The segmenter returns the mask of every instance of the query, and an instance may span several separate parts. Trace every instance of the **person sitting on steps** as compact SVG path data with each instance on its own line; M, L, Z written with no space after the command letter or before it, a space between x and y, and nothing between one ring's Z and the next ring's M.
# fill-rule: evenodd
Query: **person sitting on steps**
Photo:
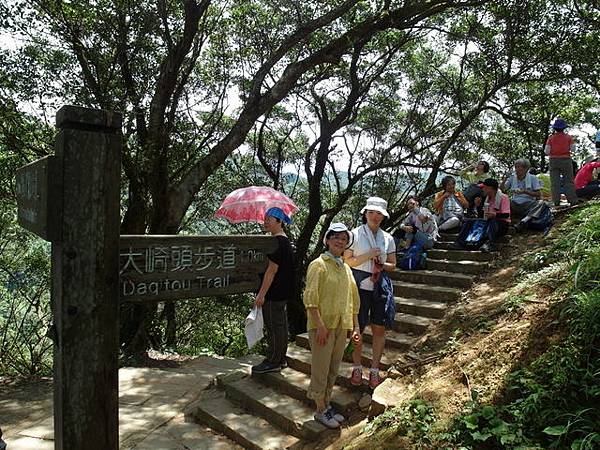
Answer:
M274 207L266 211L263 228L277 238L278 246L274 253L267 255L268 261L266 272L262 276L261 285L253 306L262 308L263 317L268 339L268 348L266 358L263 362L252 367L252 373L258 374L270 372L280 371L281 367L286 365L286 359L288 336L287 301L293 298L293 290L289 287L294 285L293 281L294 271L293 249L290 241L284 232L282 225L291 223L291 219L279 208Z
M420 199L416 196L409 196L406 203L408 211L408 214L396 232L395 236L406 241L405 247L409 248L413 241L420 243L425 250L432 249L439 236L437 223L433 214L427 208L421 207Z
M346 345L347 335L350 330L354 343L360 342L360 337L358 317L360 300L358 290L351 270L341 257L353 240L353 235L346 226L340 223L332 223L325 234L323 241L327 249L321 256L310 263L307 272L306 284L303 296L303 301L307 311L307 327L311 351L311 376L307 397L315 401L316 406L315 419L330 428L337 428L345 419L341 414L337 413L330 403L333 387L335 383Z
M466 180L470 183L464 191L464 195L469 204L467 215L473 217L483 217L483 200L485 196L479 185L486 178L488 178L488 173L490 169L489 163L483 160L482 160L477 163L465 168L460 174L461 178Z
M441 180L442 190L435 195L434 204L434 208L437 214L437 222L439 231L442 231L460 227L464 218L464 210L469 207L469 203L463 194L459 191L455 191L456 182L455 178L451 176L446 176Z
M536 206L541 197L541 190L542 186L539 178L529 172L530 166L529 160L525 159L517 159L514 164L515 173L504 179L499 188L503 191L510 190L511 194L510 207L512 215L519 220L526 217L531 209Z
M369 197L365 207L361 210L363 225L352 230L354 241L352 245L344 254L344 258L349 266L353 268L353 274L359 289L360 302L359 323L361 336L368 324L371 328L373 341L372 345L373 351L369 380L369 386L373 389L380 385L379 366L385 346L385 299L374 295L375 284L378 280L381 271L394 271L396 267L396 246L392 236L381 229L382 224L389 215L386 209L388 204L384 199L377 197ZM351 384L357 386L362 384L362 341L358 341L355 345L352 357L354 365L351 376Z
M486 195L484 206L484 218L487 222L486 227L486 234L487 240L480 248L481 251L486 252L495 251L498 239L507 233L510 222L510 202L508 196L501 191L498 187L498 181L488 177L480 186ZM464 249L469 232L474 221L466 221L461 230L457 240L452 246L453 249Z
M590 157L583 165L575 177L574 181L578 198L591 199L596 196L600 196L600 180L593 174L600 169L600 150L598 150L595 157Z

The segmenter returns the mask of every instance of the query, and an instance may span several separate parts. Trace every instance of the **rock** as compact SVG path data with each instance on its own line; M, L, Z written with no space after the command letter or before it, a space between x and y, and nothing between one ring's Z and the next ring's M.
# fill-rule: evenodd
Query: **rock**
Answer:
M401 372L394 367L391 368L387 370L387 378L396 379L402 377L403 375Z
M388 408L396 406L404 395L405 388L391 378L387 378L374 390L369 411L369 420L384 412Z

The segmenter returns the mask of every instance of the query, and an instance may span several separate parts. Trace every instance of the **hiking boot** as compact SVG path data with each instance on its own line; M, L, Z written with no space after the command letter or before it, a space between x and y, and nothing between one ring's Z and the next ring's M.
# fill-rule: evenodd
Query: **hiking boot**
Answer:
M354 386L360 386L362 383L362 369L357 367L352 370L351 380L351 384Z
M327 411L329 411L331 415L337 422L341 424L342 423L346 420L344 416L336 411L332 405L330 404L327 409Z
M369 388L374 389L381 383L381 379L378 372L376 372L370 371L369 382Z
M257 365L252 367L252 373L255 374L260 374L272 372L277 372L281 370L281 365L279 364L274 364L269 362L265 360L261 363Z
M329 428L338 428L340 427L340 423L336 420L335 419L329 410L326 410L322 413L315 413L314 418L316 420L324 425Z

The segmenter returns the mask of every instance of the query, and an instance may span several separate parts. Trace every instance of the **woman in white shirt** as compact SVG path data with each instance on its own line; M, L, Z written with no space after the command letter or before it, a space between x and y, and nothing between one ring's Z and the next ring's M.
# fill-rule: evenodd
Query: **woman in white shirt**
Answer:
M396 265L395 244L392 236L381 229L381 224L389 215L386 209L388 204L384 199L377 197L369 197L365 207L361 210L363 225L353 229L354 241L352 245L344 254L344 259L352 269L358 286L361 303L358 317L361 336L364 331L365 327L370 324L373 336L373 354L368 385L373 389L380 384L379 366L385 345L385 328L384 324L385 310L385 300L374 297L373 292L379 274L382 270L389 271L395 270ZM351 382L354 386L362 384L362 338L355 346L353 354L354 366L352 372Z

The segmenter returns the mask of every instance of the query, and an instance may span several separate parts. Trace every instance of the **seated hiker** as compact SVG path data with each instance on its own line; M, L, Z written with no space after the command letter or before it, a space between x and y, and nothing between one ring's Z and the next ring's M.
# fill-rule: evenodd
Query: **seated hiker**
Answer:
M488 162L482 160L477 163L466 168L460 173L461 178L467 180L469 184L464 190L464 195L469 203L467 214L470 216L483 217L483 204L484 194L479 185L486 177L487 179L490 167Z
M421 207L420 199L415 196L410 196L407 201L408 214L400 226L396 236L404 238L406 242L405 247L409 248L413 240L420 243L424 249L431 249L439 236L437 223L432 213L427 208Z
M442 179L441 185L443 190L437 193L434 200L434 208L437 214L437 224L440 231L459 227L463 221L464 215L464 210L469 207L469 203L461 192L455 190L456 180L451 176L447 176Z
M530 164L529 160L525 159L519 159L514 163L515 173L504 180L500 188L503 190L510 190L511 194L510 207L511 212L516 218L520 219L527 216L528 212L538 201L541 197L541 184L539 179L529 172Z
M498 239L507 233L510 222L510 202L507 195L499 189L497 180L489 178L479 185L483 190L486 196L484 206L484 217L485 223L482 229L482 239L478 239L473 246L468 245L469 235L473 228L477 226L481 226L483 221L480 219L466 221L460 231L457 241L453 244L453 248L462 249L479 249L484 252L495 251Z
M590 159L581 167L574 179L577 196L586 199L590 199L596 196L600 196L600 180L593 174L600 169L600 157ZM597 154L600 156L600 150Z

